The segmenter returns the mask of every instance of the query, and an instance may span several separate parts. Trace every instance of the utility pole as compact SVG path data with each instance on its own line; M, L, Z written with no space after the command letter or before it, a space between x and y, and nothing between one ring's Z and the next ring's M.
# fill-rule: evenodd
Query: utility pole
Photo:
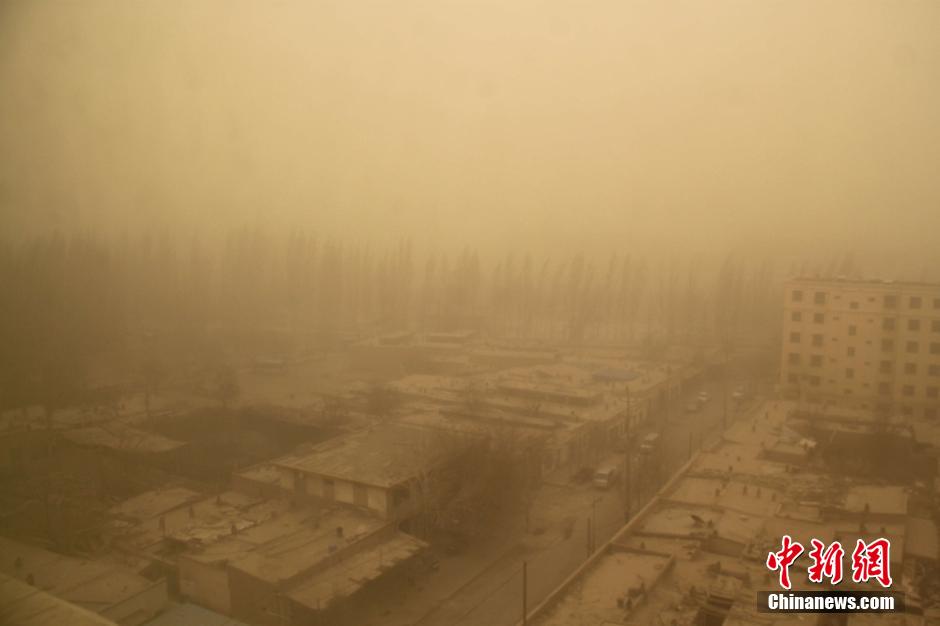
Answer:
M587 521L586 532L586 541L587 557L590 557L592 550L592 519L588 517Z
M523 561L522 570L522 584L523 588L522 593L522 622L523 626L527 625L527 561Z
M631 461L632 441L632 423L631 398L628 386L627 388L627 410L626 427L624 447L624 475L623 484L624 512L624 523L628 522L632 514L632 465Z
M726 335L723 342L724 358L722 369L723 399L723 406L722 429L727 428L728 406L728 375L730 356L729 343L730 345L730 338Z
M728 376L727 367L728 369L727 356L723 365L723 374L722 378L723 382L722 387L723 406L722 423L722 429L727 428L728 406Z
M591 516L592 523L591 528L591 536L590 540L591 552L592 554L596 548L596 532L597 528L596 515L596 504L604 498L600 497L596 497L592 499L591 507L592 505Z

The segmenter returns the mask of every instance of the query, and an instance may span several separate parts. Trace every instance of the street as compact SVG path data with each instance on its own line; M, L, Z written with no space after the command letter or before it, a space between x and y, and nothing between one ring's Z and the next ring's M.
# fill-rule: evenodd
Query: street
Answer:
M424 626L438 626L484 624L495 626L510 626L522 617L522 562L527 561L528 604L530 608L542 600L585 560L588 554L589 526L594 534L594 546L599 547L624 525L624 487L620 483L605 492L588 485L550 486L543 487L534 517L548 522L543 535L534 542L525 537L519 547L493 563L413 624ZM632 454L633 513L642 508L663 484L704 442L719 436L724 411L719 384L708 384L687 391L689 399L705 388L712 398L696 413L685 412L685 397L660 422L662 436L659 451L650 455ZM572 533L566 538L561 528L573 519ZM734 416L733 403L728 399L728 420ZM633 435L635 443L646 433L656 429L649 429Z

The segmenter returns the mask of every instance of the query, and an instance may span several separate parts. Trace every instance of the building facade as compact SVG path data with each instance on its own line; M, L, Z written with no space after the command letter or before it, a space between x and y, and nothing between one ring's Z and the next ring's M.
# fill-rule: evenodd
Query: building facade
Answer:
M785 396L800 400L874 412L881 415L895 414L930 419L940 418L940 285L904 282L797 278L785 284L780 384Z

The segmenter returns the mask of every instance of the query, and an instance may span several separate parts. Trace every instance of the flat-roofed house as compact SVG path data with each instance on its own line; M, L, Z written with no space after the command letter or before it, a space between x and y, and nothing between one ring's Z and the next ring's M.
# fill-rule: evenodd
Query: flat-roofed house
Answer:
M312 498L348 504L370 510L385 519L406 519L417 511L417 492L421 478L446 460L446 447L441 445L441 433L425 428L397 423L381 425L330 440L305 451L281 458L273 462L280 472L281 487L299 499Z

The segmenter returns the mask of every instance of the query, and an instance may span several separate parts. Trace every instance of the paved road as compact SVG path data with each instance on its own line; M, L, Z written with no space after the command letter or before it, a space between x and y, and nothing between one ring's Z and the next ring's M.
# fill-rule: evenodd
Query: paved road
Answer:
M547 531L547 537L534 546L510 553L492 564L472 581L425 615L415 624L422 626L512 626L522 617L522 560L528 561L528 602L530 608L543 599L567 577L587 556L588 517L594 518L595 545L600 546L624 525L623 493L619 488L604 492L597 491L589 486L573 486L565 493L550 494L554 497L573 499L577 513L572 533L568 539L558 532ZM706 386L713 399L699 412L686 414L683 401L661 422L662 434L661 451L654 456L661 465L654 468L650 460L634 455L634 512L645 505L662 484L689 458L690 452L699 449L703 443L720 435L724 409L719 386ZM735 412L729 400L728 407L728 423L732 420Z

